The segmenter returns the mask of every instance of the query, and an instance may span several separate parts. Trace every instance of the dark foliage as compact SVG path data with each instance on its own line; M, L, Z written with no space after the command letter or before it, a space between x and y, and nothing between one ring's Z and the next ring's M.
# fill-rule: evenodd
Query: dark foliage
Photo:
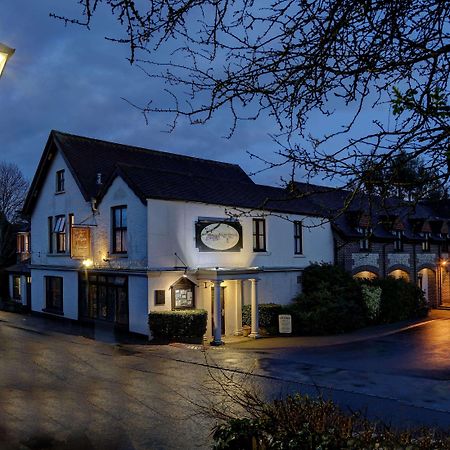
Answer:
M264 334L274 335L278 334L278 315L285 313L282 305L271 303L267 304L260 304L258 308L259 314L259 319L260 331ZM242 324L251 326L251 305L244 305L242 309Z
M206 331L207 323L207 312L204 310L183 310L181 311L172 311L150 312L148 320L151 332L154 338L162 340L197 341L201 341Z

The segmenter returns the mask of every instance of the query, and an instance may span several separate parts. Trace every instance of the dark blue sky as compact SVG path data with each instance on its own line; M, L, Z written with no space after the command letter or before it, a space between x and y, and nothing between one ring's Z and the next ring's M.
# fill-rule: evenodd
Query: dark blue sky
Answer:
M122 97L139 104L145 104L150 98L161 99L163 86L157 81L148 78L139 70L127 63L128 48L104 40L105 35L119 36L123 32L108 10L103 9L97 14L92 30L70 26L49 17L50 12L66 15L77 15L80 10L76 0L55 1L49 0L2 0L2 10L0 16L0 42L15 48L17 52L10 61L0 82L0 118L1 152L0 159L17 163L28 178L32 177L49 132L52 129L113 141L240 164L248 173L264 167L248 157L247 150L264 158L273 158L277 148L268 134L278 131L272 119L264 118L257 122L242 123L231 139L224 138L228 131L223 115L219 114L207 125L193 126L181 121L175 131L167 134L166 117L154 115L147 126L141 114L124 101ZM277 169L258 175L254 181L277 185L282 174L288 174L287 169ZM324 126L318 118L316 127Z

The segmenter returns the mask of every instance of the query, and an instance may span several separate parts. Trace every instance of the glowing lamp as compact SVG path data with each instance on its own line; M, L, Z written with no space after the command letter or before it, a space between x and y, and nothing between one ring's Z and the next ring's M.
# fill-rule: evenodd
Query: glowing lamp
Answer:
M1 43L0 44L0 78L4 70L6 64L10 57L14 54L15 50Z
M447 264L447 260L442 260L441 263L442 266L446 266Z
M84 259L82 263L85 268L89 268L93 266L93 262L92 259Z

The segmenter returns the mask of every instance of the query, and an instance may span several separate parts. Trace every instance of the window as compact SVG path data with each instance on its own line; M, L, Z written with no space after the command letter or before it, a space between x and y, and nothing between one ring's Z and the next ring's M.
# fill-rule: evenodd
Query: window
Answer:
M65 188L65 175L64 177L65 172L64 170L60 170L56 172L56 191L57 193L64 192Z
M62 215L55 217L55 224L53 230L55 234L56 246L56 253L66 253L66 217Z
M56 313L63 313L63 278L61 277L45 276L46 298L46 306L45 310Z
M422 243L422 251L426 252L430 251L430 232L426 232L422 233L423 238Z
M296 255L300 255L303 254L302 230L302 222L300 221L294 221L294 251Z
M29 253L30 250L29 245L29 234L27 233L19 233L17 236L17 253L21 254L25 254Z
M164 305L165 303L165 291L163 290L156 290L154 291L155 295L154 300L155 300L154 304L157 305Z
M126 206L121 206L117 207L112 207L112 253L127 253L127 210Z
M403 231L399 230L396 230L395 233L394 246L394 250L397 251L403 251Z
M20 275L14 275L13 278L13 300L17 300L20 301L21 299L21 279Z
M253 219L253 252L262 252L266 251L266 240L265 219Z
M362 233L362 237L359 241L359 244L360 250L364 250L366 251L370 250L370 239L369 239L372 232L372 229L369 227L360 227L356 229L361 235Z

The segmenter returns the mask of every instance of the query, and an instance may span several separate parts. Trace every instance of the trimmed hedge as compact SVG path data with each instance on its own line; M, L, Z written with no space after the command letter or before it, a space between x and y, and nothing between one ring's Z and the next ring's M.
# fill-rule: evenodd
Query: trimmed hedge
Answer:
M162 340L174 340L192 342L201 342L206 331L207 325L207 312L204 310L197 309L195 310L165 311L155 312L150 312L148 321L151 333L155 339Z
M274 335L278 335L278 315L284 313L284 309L283 305L272 303L265 304L258 304L260 330L262 334ZM243 305L242 310L242 324L251 326L251 305Z

